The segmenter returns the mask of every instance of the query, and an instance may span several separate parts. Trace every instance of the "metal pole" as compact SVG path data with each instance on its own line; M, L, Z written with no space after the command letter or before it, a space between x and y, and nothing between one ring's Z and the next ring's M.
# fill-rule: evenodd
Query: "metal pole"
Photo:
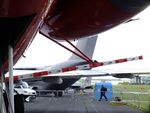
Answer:
M0 108L1 106L1 113L3 113L3 77L1 73L1 93L0 91L1 97L1 101L0 106L1 104Z
M13 89L14 91L14 86L13 81L14 83L13 78L13 49L9 44L8 49L8 53L9 59L8 57L9 63L9 91L10 103L9 107L10 113L14 113L14 93Z
M1 74L1 113L6 113L6 108L3 96L3 91L4 85L3 87L4 79L3 81L4 77L2 72Z
M150 96L149 98L149 112L150 110Z

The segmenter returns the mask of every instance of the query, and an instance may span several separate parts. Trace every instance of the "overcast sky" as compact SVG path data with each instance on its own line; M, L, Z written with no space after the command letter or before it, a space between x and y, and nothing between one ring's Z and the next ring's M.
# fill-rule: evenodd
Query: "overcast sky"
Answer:
M134 61L129 63L119 64L109 66L105 66L101 69L106 68L149 68L150 70L150 7L145 10L139 14L132 18L135 18L133 19L140 18L139 20L136 20L128 23L122 24L112 29L107 31L100 34L99 35L98 39L94 53L93 59L99 61L104 61L117 59L119 58L132 57L140 55L143 55L144 59L145 60L139 61ZM35 38L33 42L30 47L25 53L26 58L22 58L17 62L16 67L23 67L44 66L51 65L67 60L70 56L72 54L63 48L44 37L38 34Z

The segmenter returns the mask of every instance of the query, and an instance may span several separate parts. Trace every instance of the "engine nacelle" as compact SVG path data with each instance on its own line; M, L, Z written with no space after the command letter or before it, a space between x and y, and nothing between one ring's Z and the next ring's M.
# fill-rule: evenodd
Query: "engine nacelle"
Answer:
M42 81L49 83L50 83L54 84L52 83L61 84L63 83L63 79L59 77L44 77L43 76Z
M122 73L118 74L112 74L113 77L120 78L133 78L134 76L134 74L130 73Z

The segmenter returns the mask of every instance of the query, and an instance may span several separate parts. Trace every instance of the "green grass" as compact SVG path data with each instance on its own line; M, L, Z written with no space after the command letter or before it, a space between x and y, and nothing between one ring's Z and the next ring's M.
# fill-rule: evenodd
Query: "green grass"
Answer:
M141 91L141 92L150 90L150 85L123 85L119 84L121 85L113 85L113 90L118 90L131 91Z
M150 93L148 90L150 89L150 85L114 85L113 88L113 96L115 97L119 97L123 100L126 100L127 101L127 105L131 107L137 108L145 112L146 113L150 113L150 94L141 94L144 92L148 93L148 92ZM131 93L126 93L129 92L140 92L139 94Z

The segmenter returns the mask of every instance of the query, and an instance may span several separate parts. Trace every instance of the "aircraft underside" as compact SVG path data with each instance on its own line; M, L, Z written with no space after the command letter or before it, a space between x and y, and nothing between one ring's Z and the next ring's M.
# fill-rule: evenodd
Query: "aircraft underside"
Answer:
M21 1L17 0L0 0L1 5L0 6L0 31L2 38L0 39L1 43L0 50L1 51L0 58L1 62L1 67L3 67L3 71L8 71L8 61L7 46L10 45L14 50L13 54L14 58L14 64L15 64L27 48L28 48L35 36L38 31L43 35L50 39L67 40L73 40L81 38L85 38L103 32L116 26L126 21L146 8L150 4L150 0L121 0L123 1L117 0L93 0L91 3L91 0L51 0L50 1L46 0L25 0Z
M53 90L54 90L54 93L56 91L57 93L57 90L60 91L58 90L63 91L64 90L73 84L81 78L76 78L78 77L74 78L68 77L70 78L65 78L61 79L63 80L63 83L62 84L52 83L45 82L41 80L37 81L31 81L33 82L29 81L28 80L28 84L33 87L36 88L37 91L40 90L38 91L42 90L40 91L45 90L50 90L48 91ZM62 96L61 94L60 96Z

